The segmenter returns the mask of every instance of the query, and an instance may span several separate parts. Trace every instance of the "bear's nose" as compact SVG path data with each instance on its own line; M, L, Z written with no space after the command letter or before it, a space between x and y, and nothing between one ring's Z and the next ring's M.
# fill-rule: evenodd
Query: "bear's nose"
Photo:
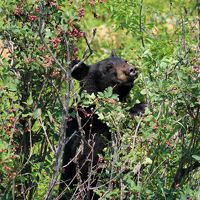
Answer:
M136 68L131 67L129 70L129 75L132 76L136 76L138 72L137 72Z

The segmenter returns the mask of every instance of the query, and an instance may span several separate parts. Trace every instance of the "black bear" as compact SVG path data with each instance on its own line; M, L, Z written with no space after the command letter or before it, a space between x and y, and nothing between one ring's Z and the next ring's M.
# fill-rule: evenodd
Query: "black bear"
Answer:
M98 199L97 195L90 191L95 186L97 181L95 176L91 175L88 170L93 169L93 173L98 161L98 156L111 140L111 134L107 125L100 121L95 113L95 108L92 106L86 110L80 107L76 111L76 112L79 117L79 121L77 117L72 117L68 119L66 134L67 142L65 146L63 157L63 170L61 175L60 192L65 194L62 199ZM122 101L129 93L134 83L134 81L137 77L137 72L136 68L123 59L117 56L114 51L113 51L110 57L106 59L89 66L83 63L71 72L72 77L80 81L81 93L84 89L88 93L95 93L102 91L111 86L113 88L113 92L119 95L119 100ZM131 110L131 114L137 114L143 111L143 106L139 105ZM71 196L63 191L70 190L73 195ZM70 111L75 111L74 108ZM72 188L74 189L72 193ZM77 187L73 186L77 185Z

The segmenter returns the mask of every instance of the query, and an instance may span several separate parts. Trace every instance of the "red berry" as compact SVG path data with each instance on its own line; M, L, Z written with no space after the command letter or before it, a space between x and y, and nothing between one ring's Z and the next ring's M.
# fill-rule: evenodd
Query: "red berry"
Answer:
M28 18L30 21L33 21L37 19L37 16L33 15L29 15Z
M16 120L16 118L12 117L10 119L11 124L12 122L13 124Z
M51 56L47 55L45 55L44 58L44 64L47 68L48 67L52 66L53 62L53 58Z
M200 72L200 67L196 65L193 67L194 72L199 74Z
M57 48L59 43L61 42L61 39L59 38L53 38L49 41L52 43L53 48Z
M36 13L40 13L41 9L38 7L34 9L36 10L35 11Z
M20 16L23 14L22 8L18 6L17 6L15 10L15 15Z
M103 156L99 156L98 162L102 163L104 161L104 157Z
M94 6L95 4L94 0L91 0L90 3L91 6Z
M25 58L25 63L28 64L29 64L35 61L37 59L33 58L27 58L26 60Z
M84 8L82 8L79 10L79 14L78 15L80 18L84 16L85 14Z
M180 184L177 184L175 186L177 190L180 186Z
M44 51L45 50L45 46L43 45L42 45L37 48L41 51Z
M98 0L99 3L103 3L107 2L107 0Z
M51 0L50 3L50 4L56 8L58 10L60 10L60 6L57 4L55 0Z
M10 171L12 169L8 166L4 166L4 170L6 171Z
M16 110L12 108L11 108L7 111L10 113L12 113Z
M15 178L17 174L18 173L14 172L12 173L13 177L14 178Z
M158 125L154 125L153 129L156 130L159 128Z

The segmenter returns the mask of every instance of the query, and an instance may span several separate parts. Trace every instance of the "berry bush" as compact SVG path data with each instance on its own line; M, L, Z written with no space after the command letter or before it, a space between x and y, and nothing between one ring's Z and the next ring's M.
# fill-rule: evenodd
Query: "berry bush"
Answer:
M112 133L112 145L104 150L99 157L99 164L103 170L98 174L99 180L95 192L100 195L101 199L169 199L196 200L200 199L200 171L200 83L200 2L196 0L172 0L166 1L146 0L118 0L114 1L98 0L21 0L0 0L0 184L0 198L4 200L17 199L58 199L62 196L58 193L59 177L62 167L62 154L65 141L66 120L69 116L68 110L73 103L74 99L80 99L78 92L79 84L71 79L69 66L72 61L82 60L88 63L93 63L106 57L112 49L116 49L119 54L137 67L140 72L130 97L125 103L119 103L117 96L112 93L112 87L96 95L85 95L81 105L86 107L94 102L98 108L96 112L100 119L109 126ZM132 105L145 101L147 105L143 115L131 118L127 112ZM85 199L75 195L74 199Z

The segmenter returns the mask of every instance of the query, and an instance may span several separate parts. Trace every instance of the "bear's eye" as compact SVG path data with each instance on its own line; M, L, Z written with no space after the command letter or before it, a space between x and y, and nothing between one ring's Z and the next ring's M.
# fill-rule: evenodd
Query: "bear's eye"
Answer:
M111 63L110 63L105 66L107 67L105 67L107 72L109 72L113 69L114 65Z

